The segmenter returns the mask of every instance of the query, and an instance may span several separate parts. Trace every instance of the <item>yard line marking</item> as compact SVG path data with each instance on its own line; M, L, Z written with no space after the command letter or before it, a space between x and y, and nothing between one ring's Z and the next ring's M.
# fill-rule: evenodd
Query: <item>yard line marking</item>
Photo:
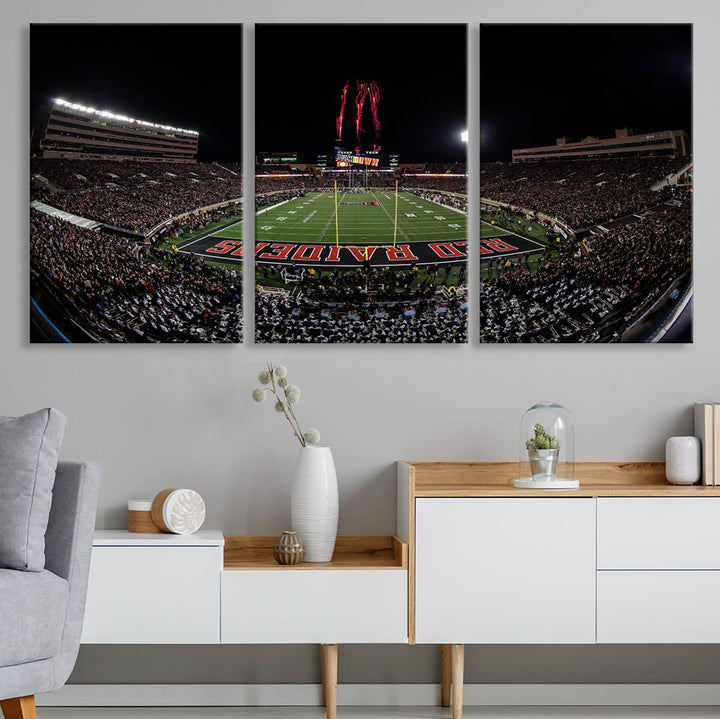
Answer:
M330 225L335 216L335 210L334 208L328 220L323 228L319 237L317 241L322 241L325 236ZM347 193L344 191L342 195L338 201L339 206Z
M188 242L180 245L180 249L184 249L199 241L216 235L220 232L228 229L242 223L242 218L232 223L207 234L202 234L198 237L193 239Z
M370 194L375 198L378 204L383 210L387 216L391 223L391 226L394 227L395 223L394 219L389 213L386 208L382 204L377 197L374 192ZM400 233L405 239L407 242L411 241L398 222L398 229Z

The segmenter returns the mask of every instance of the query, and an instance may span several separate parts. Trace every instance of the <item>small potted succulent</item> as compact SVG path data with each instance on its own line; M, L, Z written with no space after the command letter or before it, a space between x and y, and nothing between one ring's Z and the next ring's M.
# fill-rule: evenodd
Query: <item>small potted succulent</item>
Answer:
M561 440L557 437L549 434L541 423L535 423L534 428L534 436L528 439L525 444L528 454L533 479L555 479Z

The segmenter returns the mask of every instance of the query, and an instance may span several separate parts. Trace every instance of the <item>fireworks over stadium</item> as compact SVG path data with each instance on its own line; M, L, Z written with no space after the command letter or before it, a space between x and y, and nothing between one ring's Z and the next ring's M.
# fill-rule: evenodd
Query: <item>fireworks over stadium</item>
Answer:
M254 257L246 257L243 238L241 27L237 25L35 25L31 32L31 207L30 214L31 342L242 342L242 268L245 261L254 271L256 343L466 343L468 302L478 301L482 343L619 343L692 341L692 41L690 25L482 25L481 35L480 287L468 298L466 27L462 25L259 25L255 27ZM135 48L128 56L103 52L117 45ZM305 73L288 72L301 56ZM168 50L188 46L194 53L181 56Z
M302 26L303 60L308 67L321 68L308 83L283 71L294 62L297 26L259 25L256 31L257 100L256 119L256 338L257 342L370 343L466 342L467 333L467 176L462 132L466 127L465 105L466 28L460 25ZM407 49L431 46L437 51L435 62L421 70L407 70ZM427 88L444 88L445 103L428 103ZM340 38L349 52L338 53L328 64L327 51ZM232 254L232 245L205 249ZM303 108L290 121L289 108Z

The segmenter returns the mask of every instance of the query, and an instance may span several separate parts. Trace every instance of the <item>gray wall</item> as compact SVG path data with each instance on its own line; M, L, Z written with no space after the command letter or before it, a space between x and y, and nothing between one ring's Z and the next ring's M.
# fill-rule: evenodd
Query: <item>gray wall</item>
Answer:
M292 380L305 391L299 410L305 423L319 427L334 453L340 481L341 533L387 533L395 530L394 460L515 460L516 426L523 411L535 401L553 398L573 409L576 419L576 454L578 460L659 460L668 435L691 433L691 402L718 399L718 360L720 356L717 309L720 305L717 189L720 185L717 73L720 57L717 35L720 7L712 2L655 0L588 2L485 0L359 2L266 0L125 0L115 3L92 0L14 0L1 6L3 112L2 116L0 312L0 366L3 372L2 414L16 414L53 404L69 415L63 457L98 459L106 471L97 526L104 528L123 527L127 498L149 496L165 486L191 486L201 491L208 505L207 526L231 533L277 533L288 525L288 483L297 449L282 422L268 406L255 406L248 396L266 359L288 365ZM253 158L252 61L253 22L366 21L469 22L470 41L469 103L471 198L478 196L479 22L695 22L695 125L693 129L697 179L695 223L695 344L686 346L477 346L477 307L471 312L471 345L461 347L421 346L270 347L240 346L32 346L28 345L27 174L28 22L241 22L245 22L245 157ZM468 651L468 682L715 681L720 651L712 647L621 648L605 647L484 647ZM185 648L85 647L73 677L74 682L301 682L318 680L314 647L223 647ZM437 653L426 647L350 647L341 654L341 682L436 681ZM471 241L471 294L477 286L477 254ZM246 290L247 322L251 327L251 282ZM247 194L252 191L252 167L246 166ZM477 242L478 228L471 222L470 240ZM413 54L412 65L433 60Z

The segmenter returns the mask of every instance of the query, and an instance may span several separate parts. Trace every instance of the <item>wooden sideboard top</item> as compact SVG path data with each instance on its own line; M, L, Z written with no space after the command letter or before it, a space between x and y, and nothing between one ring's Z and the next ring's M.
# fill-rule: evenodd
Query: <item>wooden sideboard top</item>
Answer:
M575 477L580 483L579 489L569 490L546 490L518 489L513 486L513 480L518 478L518 462L403 462L407 467L411 497L515 497L568 496L572 497L633 496L656 497L665 496L720 496L720 486L677 486L665 481L665 462L576 462L575 467Z
M366 535L364 536L337 536L333 558L329 563L306 562L293 566L281 566L275 562L272 549L275 536L225 536L224 570L267 570L290 571L325 570L404 569L408 568L408 545L395 536L385 535Z

